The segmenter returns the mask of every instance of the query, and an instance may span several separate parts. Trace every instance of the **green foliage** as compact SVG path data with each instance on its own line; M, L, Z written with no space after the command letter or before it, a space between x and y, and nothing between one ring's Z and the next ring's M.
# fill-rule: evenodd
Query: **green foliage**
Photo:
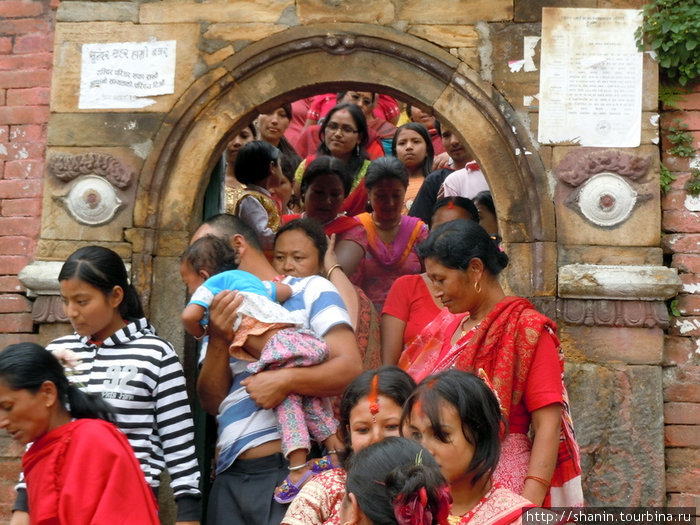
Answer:
M678 298L673 298L668 305L669 314L674 317L680 317L681 315L678 305Z
M698 197L700 194L700 169L696 168L693 168L689 178L685 185L685 189L688 194L694 197Z
M689 133L687 124L683 123L681 119L675 117L674 121L676 125L669 126L668 130L667 139L674 145L668 150L672 155L680 157L693 157L697 151L693 145L693 136Z
M660 186L663 193L667 193L670 188L672 182L676 180L676 178L664 164L661 164L660 169Z
M664 82L660 82L658 89L658 98L661 103L668 108L679 109L679 104L683 99L683 95L687 93L688 91L679 87L678 85Z
M656 53L659 65L669 78L683 86L700 76L700 0L653 0L644 6L644 20L642 26L636 31L635 35L638 48L642 50L647 46Z

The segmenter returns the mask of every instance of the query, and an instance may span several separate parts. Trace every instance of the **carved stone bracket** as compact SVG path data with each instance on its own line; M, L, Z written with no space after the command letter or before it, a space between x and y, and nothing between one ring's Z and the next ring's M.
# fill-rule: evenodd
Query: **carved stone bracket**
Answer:
M27 296L35 298L32 308L32 319L36 324L61 322L69 322L65 314L60 296L60 285L58 278L63 262L57 261L34 261L22 269L19 273L18 278L27 289ZM128 273L130 270L130 264L126 263Z
M104 178L117 188L124 189L130 185L135 173L110 154L104 153L91 152L86 154L70 155L54 154L48 159L47 166L48 172L63 182L68 182L82 175L96 175Z
M643 328L659 327L665 330L669 325L669 319L666 307L663 302L640 301L580 300L561 300L557 302L558 318L571 325L628 327Z

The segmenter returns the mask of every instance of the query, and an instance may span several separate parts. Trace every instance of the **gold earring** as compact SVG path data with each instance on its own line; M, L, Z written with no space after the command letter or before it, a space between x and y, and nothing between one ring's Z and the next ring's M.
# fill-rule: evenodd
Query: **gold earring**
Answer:
M474 285L474 289L477 294L480 294L482 289L481 284L480 286L480 281L475 281ZM478 288L477 286L478 284Z

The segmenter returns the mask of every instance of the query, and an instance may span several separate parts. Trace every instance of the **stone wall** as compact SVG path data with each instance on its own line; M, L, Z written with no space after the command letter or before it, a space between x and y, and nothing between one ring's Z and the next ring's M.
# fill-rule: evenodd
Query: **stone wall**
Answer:
M700 84L691 93L683 96L677 107L666 107L662 117L662 160L677 178L662 199L663 246L672 266L678 268L683 285L677 305L680 316L675 318L666 338L664 353L664 412L666 455L666 487L669 505L700 507L700 489L697 482L700 477L700 213L700 197L689 196L685 188L692 166L700 168L700 153L693 159L673 157L668 151L670 147L666 134L669 126L678 126L674 119L681 119L693 136L693 145L700 152Z
M58 7L49 130L46 91L24 91L20 102L12 89L47 88L50 73L27 75L35 84L9 87L23 75L4 75L0 60L0 104L20 106L6 115L43 115L42 121L27 123L24 151L5 161L0 187L0 220L12 219L0 232L1 281L0 316L10 316L0 327L0 342L33 339L45 342L68 328L61 320L54 275L58 264L78 246L96 242L113 248L132 264L132 276L159 331L182 351L183 333L177 319L185 294L176 272L178 257L201 216L202 194L210 168L235 128L268 105L340 87L381 89L405 99L431 106L469 142L493 190L506 248L514 263L505 275L508 291L532 298L543 311L557 319L567 359L567 381L582 450L586 499L592 504L664 504L667 488L672 503L698 502L692 480L697 478L697 409L697 304L698 269L697 218L682 194L682 165L674 189L660 201L656 64L645 56L642 145L620 151L536 144L538 71L511 71L507 62L524 58L523 37L540 35L541 6L639 8L643 0L468 0L468 8L455 10L452 0L431 2L429 10L418 0L272 0L262 3L234 0L62 1ZM156 103L140 110L77 110L81 43L138 41L177 39L178 53L174 94L155 97ZM589 172L570 177L574 165L601 162L645 166L628 179L644 197L624 225L616 229L598 229L567 204ZM125 204L110 222L97 226L80 225L59 202L81 172L62 178L55 174L72 165L102 166L102 178L120 181L113 190ZM46 2L0 1L0 16L18 15L17 25L0 20L0 53L32 52L21 67L30 67L51 51L51 10ZM664 300L674 294L673 272L665 272L661 238L662 208L664 230L678 234L663 239L686 285L679 304L694 328L670 327ZM30 260L40 278L32 288L39 296L31 304L15 275ZM0 106L0 145L12 152L13 128L22 128L23 122L7 122ZM2 490L9 494L17 463L10 461ZM687 111L699 108L698 100L690 96ZM47 170L44 166L44 147L48 142ZM20 29L33 35L13 36Z
M51 2L44 0L29 1L8 0L0 2L0 349L12 343L37 339L31 315L31 302L26 296L26 290L17 277L18 272L35 258L36 245L39 238L47 126L49 115L50 84L53 59L53 41L57 0ZM0 521L7 522L14 497L14 486L20 469L19 460L21 449L12 445L4 429L0 434Z

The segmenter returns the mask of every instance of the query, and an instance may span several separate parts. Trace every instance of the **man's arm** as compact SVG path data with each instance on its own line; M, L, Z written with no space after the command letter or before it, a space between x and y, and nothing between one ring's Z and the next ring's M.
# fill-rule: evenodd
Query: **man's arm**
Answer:
M234 291L223 291L216 295L210 307L209 338L206 355L201 368L197 384L197 389L201 405L206 412L212 415L217 415L220 404L229 393L233 380L229 364L229 345L233 338L233 325L236 318L236 312L243 299Z
M245 379L241 383L247 390L251 398L261 407L267 409L274 408L290 393L323 397L341 394L349 383L362 372L362 364L354 333L348 324L339 324L332 327L323 338L329 347L330 359L316 366L288 368L261 372Z

